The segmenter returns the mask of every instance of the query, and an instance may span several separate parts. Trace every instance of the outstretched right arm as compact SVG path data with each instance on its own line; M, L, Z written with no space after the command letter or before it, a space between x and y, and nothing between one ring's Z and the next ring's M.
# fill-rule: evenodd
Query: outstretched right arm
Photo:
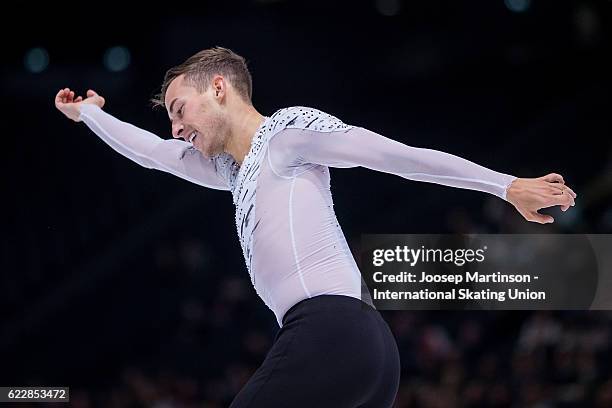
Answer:
M102 110L104 99L92 91L88 91L88 98L81 102L78 98L72 101L74 94L69 91L61 90L56 97L56 106L68 117L78 122L82 121L98 136L106 143L122 155L145 167L167 172L202 186L220 190L229 190L228 183L222 175L222 169L218 169L214 158L206 158L189 143L173 139L169 140L163 139L152 133L120 120Z

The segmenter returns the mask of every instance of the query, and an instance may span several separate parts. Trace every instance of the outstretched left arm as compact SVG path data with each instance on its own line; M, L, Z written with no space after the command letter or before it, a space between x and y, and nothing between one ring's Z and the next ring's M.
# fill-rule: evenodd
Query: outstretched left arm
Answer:
M497 172L455 155L431 149L411 147L361 127L352 127L348 129L325 132L306 129L286 128L276 138L278 143L285 144L283 151L291 151L295 161L293 165L312 163L334 167L353 167L360 166L400 176L412 180L434 183L459 188L482 191L495 195L513 204L527 220L544 223L552 221L552 217L537 213L538 208L561 205L565 211L569 205L573 205L575 193L565 186L562 177L556 174L552 174L536 179L520 179L511 175Z

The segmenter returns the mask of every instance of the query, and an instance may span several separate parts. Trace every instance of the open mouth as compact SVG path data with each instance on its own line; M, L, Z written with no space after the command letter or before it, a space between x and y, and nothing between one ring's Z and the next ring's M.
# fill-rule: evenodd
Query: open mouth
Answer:
M191 135L188 141L191 143L193 143L193 141L196 137L197 136L197 132L194 131Z

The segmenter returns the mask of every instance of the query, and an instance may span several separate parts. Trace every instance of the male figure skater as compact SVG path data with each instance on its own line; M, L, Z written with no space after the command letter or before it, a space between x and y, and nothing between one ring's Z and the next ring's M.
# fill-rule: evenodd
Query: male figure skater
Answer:
M538 209L558 205L565 211L574 204L575 193L565 184L561 175L553 173L537 178L519 178L491 170L459 157L439 151L408 146L363 128L349 125L326 113L308 107L291 107L278 110L268 117L261 115L251 103L252 81L244 59L229 49L216 47L201 51L167 71L156 103L166 107L171 123L173 139L166 140L114 117L102 110L105 99L90 89L85 100L67 88L60 90L55 97L55 106L70 119L83 122L113 149L143 166L168 172L202 186L231 192L236 209L236 226L251 281L257 293L276 316L280 329L264 361L233 401L230 408L256 407L379 408L392 406L399 386L400 358L394 337L377 310L362 298L362 278L334 213L330 187L329 167L346 168L360 166L410 179L489 193L509 202L530 222L553 223L552 217L538 213Z

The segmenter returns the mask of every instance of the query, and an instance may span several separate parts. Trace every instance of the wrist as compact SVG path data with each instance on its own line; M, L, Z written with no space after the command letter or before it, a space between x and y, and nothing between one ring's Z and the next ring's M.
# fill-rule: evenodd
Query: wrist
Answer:
M505 189L504 196L505 200L512 203L517 191L517 186L520 182L518 177L515 177L508 183Z
M87 112L88 107L95 106L97 105L80 102L76 107L77 111L78 121L82 121L83 119L83 114Z

